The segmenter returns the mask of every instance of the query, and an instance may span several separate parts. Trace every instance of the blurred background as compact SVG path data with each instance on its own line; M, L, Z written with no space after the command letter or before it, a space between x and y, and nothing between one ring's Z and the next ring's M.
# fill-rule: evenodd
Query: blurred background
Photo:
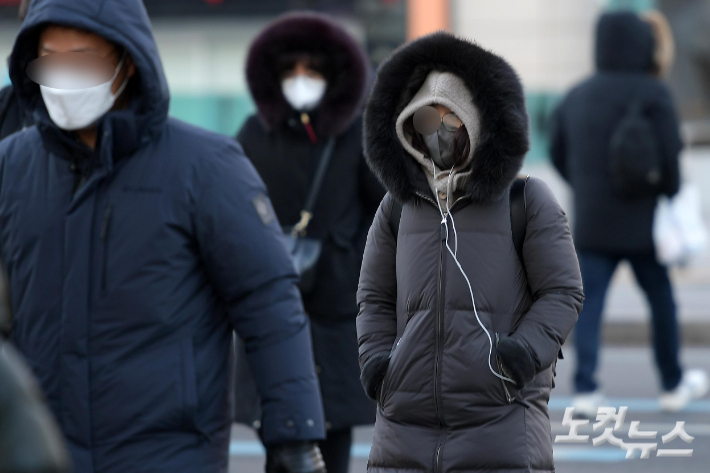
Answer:
M532 145L524 171L548 181L565 208L570 209L569 190L552 168L546 153L551 111L568 88L593 71L593 29L599 13L609 9L660 10L669 18L676 40L676 59L669 80L680 116L686 145L682 165L685 179L700 185L706 221L710 223L710 0L144 0L151 19L172 94L170 115L233 137L246 117L254 111L245 80L244 65L249 44L266 23L285 11L308 9L330 13L341 21L366 47L374 67L405 41L442 28L474 40L508 60L520 74L525 87L531 123ZM671 468L683 468L689 472L705 472L710 461L710 401L698 401L686 414L671 416L659 413L647 400L658 395L658 386L648 342L648 308L627 267L617 272L606 306L604 340L609 348L603 352L600 376L610 397L629 406L628 420L642 420L642 428L658 427L660 436L668 432L677 420L686 420L688 433L696 437L692 459L659 459L624 461L624 451L608 446L556 446L558 472L598 472L601 464L610 471L667 471ZM687 267L673 270L684 345L683 358L688 364L710 369L710 255L702 254ZM248 430L236 427L232 444L233 471L259 471L263 462L260 445ZM567 350L558 370L558 382L550 404L554 435L569 432L560 423L571 392L572 350ZM16 18L19 0L0 0L0 58L8 58L20 24ZM370 428L358 430L352 472L364 471L371 433ZM0 61L0 86L9 82L5 61Z

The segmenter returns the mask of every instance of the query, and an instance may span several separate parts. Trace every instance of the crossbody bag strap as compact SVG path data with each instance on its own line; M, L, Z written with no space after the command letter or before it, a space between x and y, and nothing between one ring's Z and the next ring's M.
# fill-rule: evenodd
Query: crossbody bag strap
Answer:
M313 216L313 212L318 199L319 195L326 173L328 167L331 160L336 142L336 138L331 138L326 145L321 156L316 173L307 197L305 205L301 213L301 220L293 228L292 232L293 236L305 236L307 228Z

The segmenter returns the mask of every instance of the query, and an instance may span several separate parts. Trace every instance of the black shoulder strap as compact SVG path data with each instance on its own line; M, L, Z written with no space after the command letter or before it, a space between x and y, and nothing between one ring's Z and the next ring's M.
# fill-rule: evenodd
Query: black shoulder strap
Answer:
M326 145L321 156L316 173L309 192L304 208L306 212L312 213L318 198L319 193L323 183L328 166L332 156L335 145L335 138L331 138Z
M400 202L393 198L393 203L392 210L390 216L389 223L391 232L396 242L398 237L398 234L403 207L403 206Z
M527 210L525 192L526 186L529 176L516 178L510 190L510 217L513 241L518 258L524 269L525 267L523 256L523 246L526 234L527 218Z

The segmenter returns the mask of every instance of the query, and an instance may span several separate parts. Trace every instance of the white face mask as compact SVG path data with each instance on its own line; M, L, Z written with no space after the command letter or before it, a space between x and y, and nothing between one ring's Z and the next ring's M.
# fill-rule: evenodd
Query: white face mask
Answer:
M117 93L113 94L111 90L113 84L124 64L126 56L125 52L113 76L108 82L93 87L76 89L77 84L83 84L87 79L79 74L66 70L48 71L48 75L52 76L51 83L57 83L66 84L67 89L52 88L40 85L41 93L51 120L60 128L68 131L84 129L95 123L112 108L117 98L124 90L128 82L128 76L124 81Z
M294 109L298 111L309 111L315 108L320 102L326 90L327 84L324 79L310 77L303 75L296 76L282 80L282 91L284 96Z

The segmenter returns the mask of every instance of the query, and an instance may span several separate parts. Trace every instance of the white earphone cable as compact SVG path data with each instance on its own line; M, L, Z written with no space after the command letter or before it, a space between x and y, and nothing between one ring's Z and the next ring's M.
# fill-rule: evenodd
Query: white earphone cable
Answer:
M450 188L453 167L449 172L449 177L447 185L447 198L446 202L447 210L446 216L442 209L440 201L437 196L435 196L442 220L441 223L444 224L446 231L446 238L445 243L447 249L453 258L457 266L467 283L471 297L474 313L478 323L486 335L489 341L489 348L488 365L491 372L497 377L505 381L515 384L515 381L496 372L492 367L491 362L493 343L491 335L482 322L477 312L475 299L470 281L457 257L457 253L452 250L449 244L449 235L448 218L451 218L453 230L455 238L455 243L456 251L458 248L458 239L454 219L451 214L449 202ZM432 159L432 163L434 170L434 180L436 183L436 165Z

